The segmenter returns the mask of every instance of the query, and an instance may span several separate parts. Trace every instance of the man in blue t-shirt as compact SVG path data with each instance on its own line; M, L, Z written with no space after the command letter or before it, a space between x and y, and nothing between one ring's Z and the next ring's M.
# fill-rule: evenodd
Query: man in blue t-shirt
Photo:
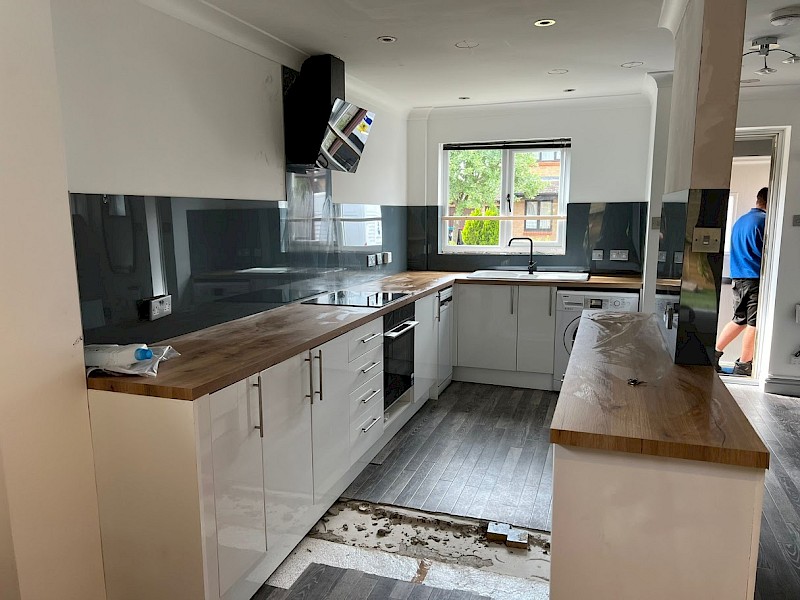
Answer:
M737 220L733 226L731 238L730 274L733 285L733 319L723 329L716 342L714 363L717 371L721 371L719 361L726 346L744 332L741 357L735 363L733 375L751 376L755 342L759 287L768 194L768 188L764 187L757 194L756 206Z

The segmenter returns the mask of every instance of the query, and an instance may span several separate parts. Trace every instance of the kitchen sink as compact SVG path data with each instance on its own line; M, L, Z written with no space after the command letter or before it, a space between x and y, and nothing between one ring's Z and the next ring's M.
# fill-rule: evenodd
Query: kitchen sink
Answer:
M524 271L498 270L480 270L472 273L465 277L469 279L502 280L527 280L550 281L587 281L589 277L589 273L573 272L537 271L533 273L528 273Z

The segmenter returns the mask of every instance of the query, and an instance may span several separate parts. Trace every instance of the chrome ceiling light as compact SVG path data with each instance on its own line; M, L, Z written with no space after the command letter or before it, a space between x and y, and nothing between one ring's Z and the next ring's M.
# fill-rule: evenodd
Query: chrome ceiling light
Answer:
M768 75L776 73L777 69L768 66L767 61L770 52L783 52L790 55L782 61L785 64L794 64L800 62L800 57L789 51L778 48L778 38L774 36L764 36L766 37L757 38L752 41L751 47L755 49L743 54L743 57L752 54L757 54L764 57L764 64L763 68L756 70L755 73L761 75Z

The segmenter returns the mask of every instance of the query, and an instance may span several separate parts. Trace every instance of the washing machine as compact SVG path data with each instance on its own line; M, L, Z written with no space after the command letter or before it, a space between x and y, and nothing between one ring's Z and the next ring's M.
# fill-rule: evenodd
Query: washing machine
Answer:
M558 291L556 297L556 324L554 358L554 373L553 390L560 390L564 375L566 371L582 312L586 309L596 309L623 312L639 312L639 294L635 293L607 292L588 291Z

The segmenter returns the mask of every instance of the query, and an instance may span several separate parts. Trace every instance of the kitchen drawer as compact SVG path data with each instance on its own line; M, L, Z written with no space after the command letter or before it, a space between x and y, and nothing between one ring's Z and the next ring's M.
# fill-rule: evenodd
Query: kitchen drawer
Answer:
M376 404L383 405L384 398L383 393L384 373L381 371L365 384L356 389L350 396L350 407L351 423L355 423L362 415Z
M353 378L349 390L355 390L362 386L383 370L383 345L373 349L349 364L352 371Z
M352 362L378 346L382 346L383 338L383 318L377 318L371 322L358 328L350 333L349 348L349 361Z
M351 425L350 444L350 452L351 466L362 458L369 448L379 440L383 434L384 428L384 424L383 403L377 403L373 406Z

